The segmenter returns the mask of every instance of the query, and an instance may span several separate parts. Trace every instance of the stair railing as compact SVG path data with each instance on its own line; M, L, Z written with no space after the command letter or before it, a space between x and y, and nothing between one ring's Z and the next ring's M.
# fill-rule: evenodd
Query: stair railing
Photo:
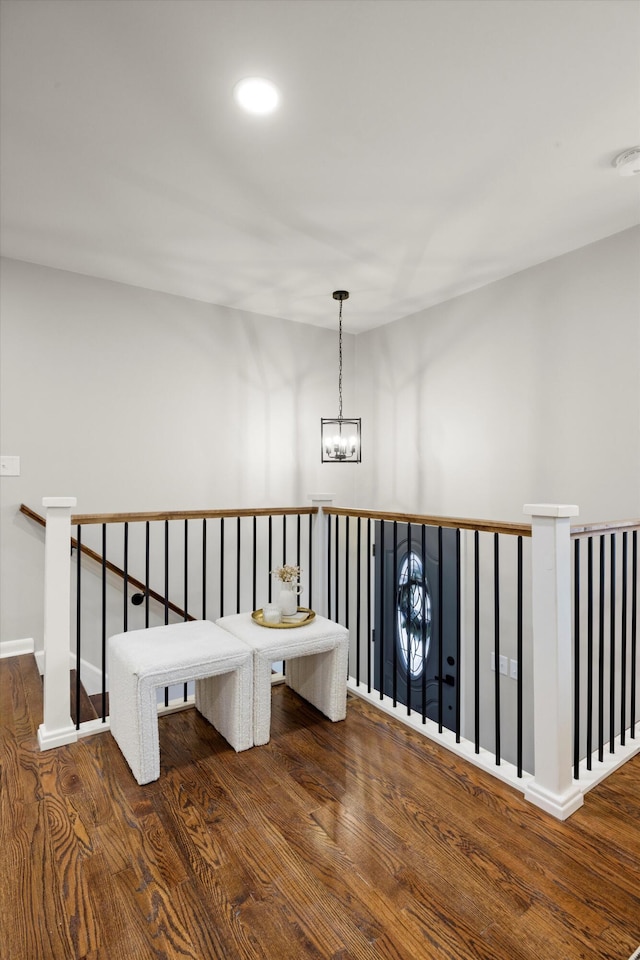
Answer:
M220 520L219 564L233 554L232 536L224 540L224 518L235 518L236 540L234 595L237 612L271 597L269 570L285 558L272 553L272 516L282 514L281 551L287 550L287 517L297 513L297 563L301 558L301 514L310 515L306 547L308 605L349 627L351 635L349 688L354 692L521 790L528 800L562 820L582 805L584 793L616 767L640 751L640 738L636 738L636 691L638 680L638 579L637 544L640 521L570 527L578 507L552 504L527 505L532 524L509 524L333 508L331 497L316 495L309 508L71 516L75 498L46 498L44 716L37 738L43 750L76 740L78 731L71 721L69 700L71 523L78 524L77 557L87 555L102 565L104 586L107 569L138 589L161 604L165 616L190 617L186 570L183 607L169 599L169 581L165 573L165 594L150 591L148 572L145 581L130 577L127 563L116 565L80 542L82 525L118 523L128 523L164 521L166 555L169 520L184 520L186 558L188 520L205 518L215 518ZM448 679L444 662L439 663L440 712L435 721L397 700L395 651L393 684L387 688L372 667L375 644L384 640L373 636L374 607L371 560L371 523L387 524L387 536L395 540L397 523L437 530L440 551L443 529L455 532L456 572L456 661L460 665L454 723L443 723L442 692ZM495 657L494 695L496 714L495 741L491 751L480 748L478 726L469 741L462 735L464 703L460 692L465 670L470 677L475 666L476 715L479 603L485 615L494 604L489 638ZM517 586L508 602L516 612L507 615L511 646L517 641L517 708L510 718L500 719L500 698L504 678L497 675L501 652L501 556L499 536L517 540L517 570L508 576ZM531 720L535 762L530 770L523 770L521 745L515 763L504 763L501 757L500 730L503 723L516 725L521 742L523 686L532 699ZM608 752L600 734L594 771L588 738L587 757L581 759L581 708L589 700L587 732L610 716ZM253 585L245 584L240 559L241 517L253 517ZM258 514L269 519L268 563L261 563L267 578L257 592L255 526ZM611 544L605 588L605 565L600 562L597 624L591 541L596 538L604 557L606 536ZM582 541L590 546L587 591L580 590ZM218 609L195 611L213 619L223 613L225 575L221 571ZM491 537L493 545L479 565L479 540ZM530 676L524 676L523 650L528 646L531 659ZM523 571L523 538L531 543ZM105 675L105 617L103 612L103 684ZM598 701L597 722L591 706L595 689ZM464 644L474 652L461 657ZM447 606L441 594L438 609ZM619 532L619 551L613 545Z
M46 519L23 505L20 511L45 527L45 617L43 671L45 690L44 718L37 737L42 749L58 746L108 727L107 690L107 636L163 622L222 616L234 604L236 610L255 608L272 598L272 568L288 561L305 567L308 575L302 601L311 605L314 588L322 591L322 578L313 571L313 530L318 507L297 507L70 515L75 498L45 498ZM73 724L70 716L69 666L76 667L76 703L80 702L81 672L90 667L98 677L102 717L98 720ZM162 576L165 590L152 589L149 542L153 526L160 527L164 558ZM145 579L132 576L129 555L135 529L142 530L137 543L146 538ZM88 618L82 614L86 575L84 559L88 557L95 569L91 578L100 595ZM177 587L169 578L169 560L182 550L183 572L176 571L183 594L182 606L169 596ZM200 540L197 576L190 576L189 557L193 553L188 535L192 523L198 522ZM100 552L84 544L82 531L97 526ZM115 591L110 589L113 576L123 583L120 618L114 610ZM87 618L91 632L91 664L82 657ZM76 616L73 625L69 613L73 589L76 595ZM118 552L122 558L117 564L108 558L107 549ZM216 520L217 543L209 529L209 544L206 526ZM181 529L170 548L169 527ZM74 548L76 575L73 584L70 573ZM108 527L120 527L120 533L107 538ZM164 709L171 709L167 688ZM129 603L135 604L136 616L129 611ZM73 524L77 536L70 536ZM75 656L72 641L75 630ZM139 591L131 597L131 588Z

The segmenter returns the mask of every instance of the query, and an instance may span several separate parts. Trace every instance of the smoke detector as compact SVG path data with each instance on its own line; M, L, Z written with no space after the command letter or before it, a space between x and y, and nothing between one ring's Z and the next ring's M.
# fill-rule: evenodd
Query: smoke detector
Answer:
M636 174L640 174L640 146L636 146L621 153L612 161L620 176L631 176Z

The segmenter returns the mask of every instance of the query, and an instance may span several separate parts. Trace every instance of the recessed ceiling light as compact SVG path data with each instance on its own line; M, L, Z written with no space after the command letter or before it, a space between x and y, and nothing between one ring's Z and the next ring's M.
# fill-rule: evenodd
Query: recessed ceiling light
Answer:
M620 154L614 159L613 163L621 176L630 176L640 174L640 147L636 146L627 150Z
M263 78L251 77L242 80L237 83L234 89L235 98L239 105L249 112L262 115L269 114L275 110L279 102L279 91L272 82Z

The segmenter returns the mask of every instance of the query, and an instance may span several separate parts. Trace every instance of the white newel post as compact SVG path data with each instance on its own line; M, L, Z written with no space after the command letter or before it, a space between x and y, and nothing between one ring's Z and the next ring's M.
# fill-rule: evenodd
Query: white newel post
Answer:
M313 605L316 612L322 616L327 616L327 548L326 517L323 509L333 505L334 494L309 494L313 506L318 508L313 527L313 558L312 587Z
M70 715L70 530L71 508L76 506L76 499L72 497L48 497L41 502L46 509L44 623L44 712L43 721L38 731L38 740L41 751L77 741L77 733Z
M532 516L532 600L535 776L524 791L526 799L563 821L583 804L583 794L572 778L572 692L570 518L578 515L578 507L573 505L527 504L523 511Z

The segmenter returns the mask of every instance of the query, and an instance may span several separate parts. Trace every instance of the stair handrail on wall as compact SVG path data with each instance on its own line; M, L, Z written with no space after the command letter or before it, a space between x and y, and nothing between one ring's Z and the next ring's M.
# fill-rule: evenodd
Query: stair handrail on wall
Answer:
M164 606L166 602L170 610L185 619L191 620L196 619L182 608L158 592L146 586L143 582L130 574L114 563L105 558L99 553L83 543L78 544L77 538L70 536L71 549L79 549L82 554L100 565L104 564L107 570L122 580L127 580L128 584L137 588L144 593L148 593L151 598ZM46 528L46 518L24 504L19 509L21 513L28 517L41 526ZM71 524L78 524L78 517L71 516ZM91 523L99 522L92 518ZM110 519L103 522L116 522ZM80 523L85 522L81 516Z

